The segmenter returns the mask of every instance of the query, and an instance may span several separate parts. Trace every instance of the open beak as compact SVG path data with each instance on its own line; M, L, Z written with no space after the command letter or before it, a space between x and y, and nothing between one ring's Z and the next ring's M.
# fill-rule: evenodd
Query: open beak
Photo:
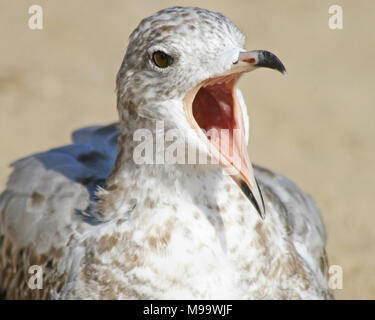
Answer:
M247 151L247 147L245 133L245 125L241 107L236 92L236 87L238 80L243 73L252 71L260 67L264 67L277 70L284 74L286 73L285 68L279 59L273 54L267 51L261 50L256 50L240 53L237 61L233 63L231 69L218 77L207 79L187 93L184 99L184 108L189 124L206 143L214 158L218 159L219 164L234 180L254 206L263 219L265 215L265 209L262 194L254 175L252 166Z

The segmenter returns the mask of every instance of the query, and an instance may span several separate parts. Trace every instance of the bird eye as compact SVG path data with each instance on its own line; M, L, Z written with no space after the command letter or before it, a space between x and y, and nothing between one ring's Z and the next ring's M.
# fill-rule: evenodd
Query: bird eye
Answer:
M165 53L161 51L157 51L153 53L152 59L155 65L161 68L166 68L172 64L173 62L173 58Z

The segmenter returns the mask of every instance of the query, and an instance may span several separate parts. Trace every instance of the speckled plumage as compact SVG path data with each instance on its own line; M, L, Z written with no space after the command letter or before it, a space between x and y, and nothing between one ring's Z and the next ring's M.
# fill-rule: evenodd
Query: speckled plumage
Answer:
M327 282L327 269L324 226L313 200L285 177L260 167L254 169L264 196L267 215L264 220L259 219L255 209L232 179L219 166L164 164L140 165L133 162L133 151L137 144L132 137L138 128L155 129L155 120L165 120L165 130L173 128L184 138L200 146L200 152L207 152L191 130L182 109L182 100L185 93L202 81L225 72L243 49L244 37L234 24L220 14L197 8L170 8L144 19L131 36L129 46L117 78L118 106L120 121L118 125L85 128L73 133L73 144L16 161L5 192L0 197L0 287L6 298L109 299L320 299L332 297ZM155 70L147 56L156 48L174 52L175 64L168 70ZM44 288L38 291L27 288L28 266L38 264L44 266ZM240 98L243 113L247 109Z

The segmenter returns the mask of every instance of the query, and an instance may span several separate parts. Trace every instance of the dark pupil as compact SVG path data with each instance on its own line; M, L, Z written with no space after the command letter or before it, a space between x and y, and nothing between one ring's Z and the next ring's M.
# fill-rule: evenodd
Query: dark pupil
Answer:
M170 64L169 57L168 55L161 51L158 51L154 53L153 57L154 63L158 66L162 68L165 68Z
M165 61L166 59L167 61L167 57L165 53L161 52L158 53L160 59Z

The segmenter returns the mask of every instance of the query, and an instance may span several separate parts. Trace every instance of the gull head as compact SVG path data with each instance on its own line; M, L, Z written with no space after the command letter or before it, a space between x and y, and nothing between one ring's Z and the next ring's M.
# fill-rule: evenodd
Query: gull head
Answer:
M218 164L231 176L251 202L263 218L265 210L261 192L254 176L252 166L248 156L246 138L247 133L243 106L237 90L238 79L245 73L261 67L272 68L285 74L285 67L274 54L263 50L245 51L244 46L245 38L241 31L226 17L222 14L194 7L175 7L162 10L147 18L143 19L131 35L128 47L117 77L118 108L121 121L126 121L130 113L135 113L138 117L164 121L165 128L175 129L185 141L199 146L199 152L207 152L212 157L219 159Z

